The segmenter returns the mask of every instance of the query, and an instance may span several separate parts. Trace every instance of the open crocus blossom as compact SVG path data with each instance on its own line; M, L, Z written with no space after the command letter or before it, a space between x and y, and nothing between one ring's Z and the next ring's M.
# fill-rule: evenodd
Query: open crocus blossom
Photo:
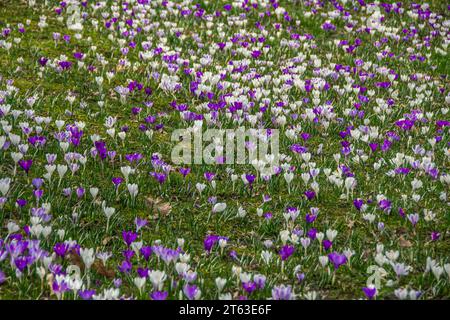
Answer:
M193 306L192 300L397 299L448 299L450 295L449 215L450 209L450 75L449 62L450 8L445 1L369 1L227 0L199 1L151 0L107 1L71 0L47 1L0 1L0 299L101 300L108 299L184 300Z
M333 265L335 269L337 269L342 265L343 265L347 262L347 258L344 254L340 254L336 252L333 252L329 254L328 257L330 261Z

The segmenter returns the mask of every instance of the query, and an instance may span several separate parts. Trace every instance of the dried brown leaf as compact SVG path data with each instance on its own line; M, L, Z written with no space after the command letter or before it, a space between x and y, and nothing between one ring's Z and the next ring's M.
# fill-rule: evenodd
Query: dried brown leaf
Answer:
M159 198L153 198L150 196L146 198L146 202L148 206L152 211L153 215L150 215L151 218L155 219L159 218L160 215L164 215L163 216L167 215L171 212L172 208L171 204L167 202L163 202L163 200Z
M399 242L400 247L407 248L412 247L412 243L408 240L407 240L403 238L405 237L401 236L400 235Z
M82 271L84 268L84 264L81 257L73 250L71 250L69 254L66 255L66 259L72 264L78 266Z
M92 266L92 270L93 270L99 274L106 277L111 279L114 278L115 274L115 271L112 269L108 268L105 266L104 266L102 262L98 260L96 260Z

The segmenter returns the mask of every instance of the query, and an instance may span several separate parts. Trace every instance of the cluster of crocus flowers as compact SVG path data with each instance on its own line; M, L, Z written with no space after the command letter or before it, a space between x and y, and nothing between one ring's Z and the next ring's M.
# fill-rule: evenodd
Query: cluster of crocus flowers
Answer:
M445 65L449 31L448 8L426 3L369 3L365 1L304 1L302 5L280 1L159 2L142 0L117 4L84 0L37 5L30 17L24 15L26 5L33 6L34 1L9 7L22 23L7 21L0 31L0 50L11 62L0 66L0 228L0 286L9 292L61 299L271 299L278 300L331 298L351 295L363 299L395 298L399 299L438 298L449 296L450 264L446 242L448 237L450 100ZM204 129L215 129L227 135L212 138L213 163L177 163L172 157L172 131L183 128L193 139L181 138L187 146L195 145ZM256 141L273 142L279 131L279 154L269 153L245 163L230 164L225 139L242 137L235 128L250 128L242 147L248 157L261 149Z

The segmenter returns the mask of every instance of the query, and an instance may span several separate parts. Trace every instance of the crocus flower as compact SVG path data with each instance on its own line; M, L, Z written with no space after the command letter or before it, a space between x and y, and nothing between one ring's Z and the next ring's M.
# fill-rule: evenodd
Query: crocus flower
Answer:
M21 208L25 206L26 206L27 202L25 199L17 199L16 201L17 205Z
M148 224L148 221L146 219L142 219L142 218L137 217L135 218L136 232L137 232Z
M113 177L112 180L113 184L117 187L116 188L123 182L123 179L120 177Z
M66 292L70 290L70 289L67 283L63 280L59 283L57 281L53 281L52 288L53 292L57 294L59 296Z
M126 260L124 260L118 267L119 271L123 273L129 273L131 271L132 267L132 266L131 262L130 262Z
M305 274L303 273L298 272L297 274L296 272L296 277L299 283L303 282L304 278L305 278Z
M282 260L284 261L288 259L294 252L296 247L288 245L284 245L281 249L279 253Z
M335 269L337 270L339 267L347 262L347 258L344 254L340 254L336 252L331 252L333 253L328 254L329 261L333 264Z
M122 236L124 241L127 245L129 247L137 238L138 234L131 231L122 231Z
M316 220L317 216L318 215L312 214L307 214L305 217L306 222L310 224L311 223L312 223Z
M317 230L314 228L312 228L308 230L307 235L309 238L313 240L316 239Z
M214 244L218 242L219 238L219 236L215 235L208 235L204 240L204 247L205 251L210 252Z
M414 227L415 227L419 220L419 216L416 212L415 214L408 214L407 217L408 219Z
M362 289L367 298L371 300L372 299L376 296L377 292L377 290L375 286L371 285L367 286L369 287L363 287Z
M65 256L69 248L69 245L65 243L56 243L53 249L54 249L54 251L58 256L63 257Z
M209 172L205 172L204 175L205 179L209 182L210 182L214 179L215 175L214 173Z
M185 177L190 173L191 169L189 168L180 168L179 171L183 176L184 177Z
M78 294L83 300L91 300L93 296L94 294L95 296L96 292L95 290L80 290L79 289Z
M29 159L30 160L20 160L19 163L20 167L28 174L29 171L33 163L33 160Z
M353 202L354 205L357 210L360 211L364 203L364 201L360 199L355 199Z
M150 175L152 175L155 179L156 180L161 184L162 184L166 181L167 175L163 173L155 172L151 172Z
M166 291L155 291L150 294L150 298L153 300L166 300L168 295L168 292Z
M306 199L311 200L315 197L316 193L312 190L308 190L304 192L304 195L308 198Z
M431 234L431 240L434 241L435 241L439 240L441 234L439 232L433 231Z
M324 250L328 251L331 247L332 246L332 242L330 240L326 239L322 241L322 243Z
M286 286L285 285L281 285L279 286L275 286L272 290L272 299L275 300L290 300L292 296L292 288L290 285Z
M242 286L246 292L250 294L251 293L255 290L256 290L257 286L256 288L256 283L252 281L250 281L242 283Z
M148 261L152 253L153 252L152 247L148 246L143 246L140 250L141 255L143 256L146 261Z
M200 294L200 291L196 285L192 284L193 285L187 284L186 284L183 289L183 291L186 296L189 300L192 300L197 299Z

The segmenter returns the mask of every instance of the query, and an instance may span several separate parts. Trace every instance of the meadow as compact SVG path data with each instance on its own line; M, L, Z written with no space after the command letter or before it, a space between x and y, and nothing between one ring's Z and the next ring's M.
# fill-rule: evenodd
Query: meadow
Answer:
M0 299L152 299L290 300L297 299L450 299L450 70L449 51L450 7L445 1L293 0L198 0L66 0L0 0ZM270 141L279 132L278 152L246 163L225 163L223 140L213 141L214 163L177 163L171 155L176 144L171 134L180 128L195 135L208 129L234 130L240 127L248 128L256 140ZM244 146L249 155L257 147L248 140Z

